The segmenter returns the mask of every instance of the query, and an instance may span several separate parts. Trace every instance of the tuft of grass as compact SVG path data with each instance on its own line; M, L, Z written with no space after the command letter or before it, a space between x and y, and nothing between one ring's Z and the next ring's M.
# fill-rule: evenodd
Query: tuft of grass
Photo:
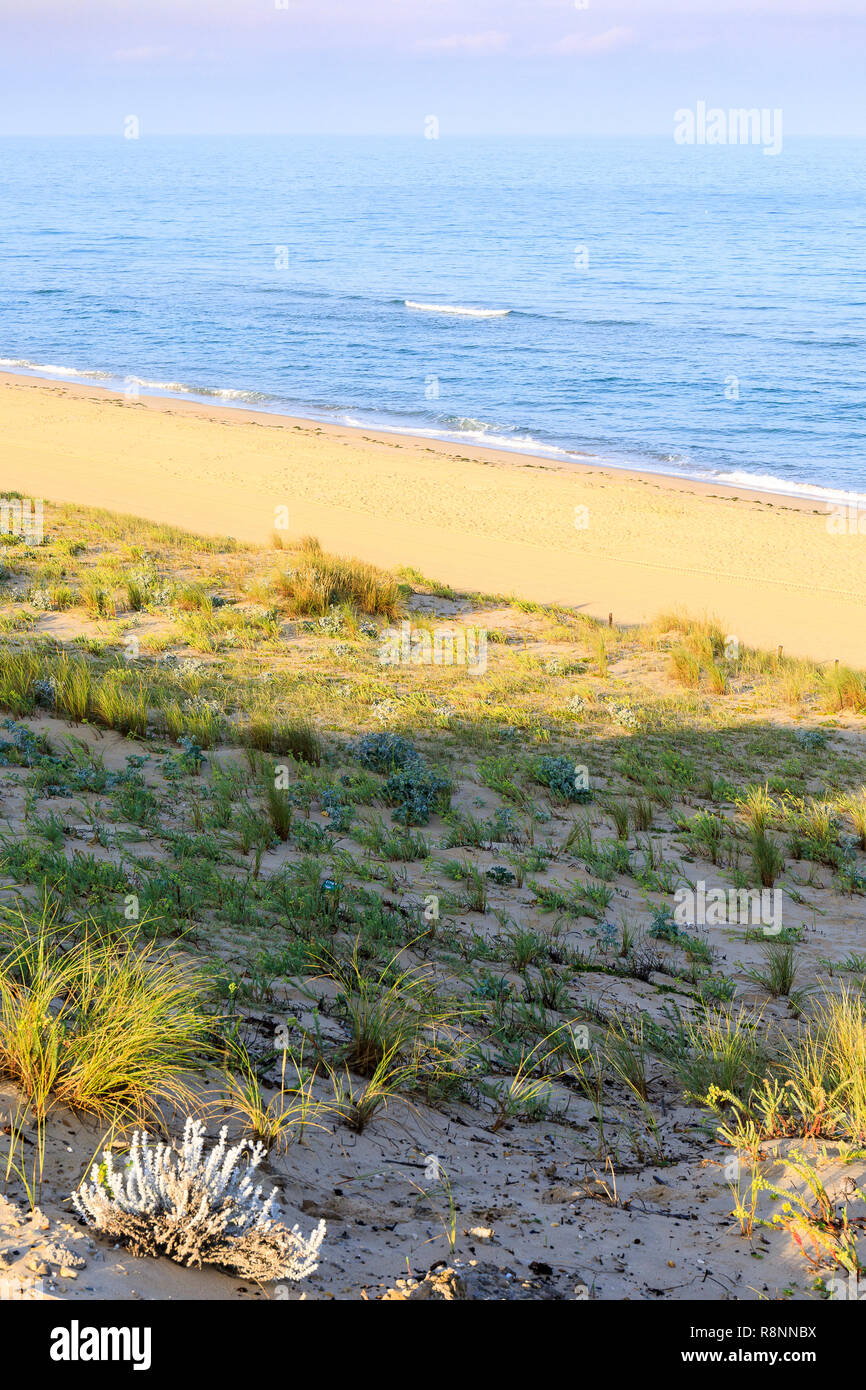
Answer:
M286 791L276 785L275 777L265 780L265 795L267 810L271 825L278 838L283 842L288 841L291 831L293 811L292 803Z
M262 711L253 712L248 723L241 728L241 742L248 747L265 752L281 755L289 755L298 760L317 767L323 756L321 742L318 733L312 725L306 721L273 715Z
M487 889L485 881L477 867L466 860L462 866L462 878L465 886L464 893L465 909L469 911L484 914L487 909Z
M595 627L588 636L588 643L597 675L601 678L605 678L608 672L609 660L609 654L604 631L601 627Z
M784 1038L780 1069L805 1119L804 1134L832 1134L839 1131L859 1142L866 1140L866 1007L861 993L845 985L838 996L831 996L817 1003L795 1039Z
M145 608L147 601L147 594L145 586L141 581L130 576L125 581L124 585L126 596L126 609L131 612L139 612Z
M76 722L85 721L92 709L92 700L93 680L91 666L82 658L70 658L64 655L61 659L54 674L55 684L55 702L58 712Z
M213 602L210 596L202 585L197 583L188 583L178 588L172 596L172 606L180 611L208 615L213 612Z
M144 1118L158 1114L161 1104L176 1105L189 1100L189 1080L207 1052L212 1023L202 1007L203 979L164 949L143 941L135 933L106 940L85 920L60 929L47 907L35 921L6 910L0 921L0 1072L18 1085L40 1121L56 1103L101 1119Z
M841 805L843 810L850 816L857 837L859 850L866 850L866 788L861 787L858 791L854 792L843 798Z
M701 672L699 659L688 647L681 645L672 650L669 660L669 667L672 678L679 684L687 688L693 689L700 686Z
M400 1068L404 1080L413 1078L422 1067L436 1066L446 1071L461 1053L460 1024L465 1011L438 1001L430 969L416 966L401 968L398 955L391 958L378 973L368 974L360 965L357 941L350 961L341 960L332 952L324 952L316 959L324 974L340 985L338 1003L349 1036L341 1052L341 1063L354 1073L373 1080L383 1066Z
M81 591L81 600L86 611L92 618L112 618L116 616L116 604L113 592L108 586L93 575L83 585Z
M759 833L763 832L776 814L776 807L767 785L752 787L739 803L743 811L748 825L753 833Z
M766 1049L761 1030L762 1014L742 1007L735 1013L729 1010L715 1010L705 1004L702 1011L692 1018L681 1022L682 1039L674 1059L675 1068L687 1096L701 1100L714 1086L739 1098L746 1097L763 1074L766 1061Z
M604 802L604 809L610 816L613 821L618 840L628 840L629 830L629 808L627 804L614 798L610 798Z
M323 1129L322 1118L331 1107L316 1099L312 1093L317 1071L306 1072L303 1066L303 1057L291 1060L295 1075L287 1082L288 1048L283 1048L279 1091L275 1096L266 1097L255 1066L246 1049L240 1042L235 1042L231 1050L231 1065L226 1069L227 1101L231 1109L244 1120L247 1130L255 1141L262 1143L269 1152L283 1152L294 1142L302 1142L306 1131L310 1127Z
M866 674L847 667L839 667L825 672L823 679L823 691L826 707L832 710L862 712L866 709Z
M726 829L724 820L715 814L707 812L701 812L687 825L686 832L693 847L711 861L714 865L718 863L725 843Z
M143 737L147 735L148 713L148 698L146 686L139 680L134 685L127 680L124 672L108 671L93 694L92 708L95 715L102 723L122 733Z
M44 675L44 663L32 652L2 647L0 651L0 707L16 715L27 713L32 709L34 702L34 683Z
M186 738L194 740L201 748L210 748L219 742L224 732L223 721L219 713L207 706L188 707L187 703L174 699L164 699L158 710L159 721L169 736L176 741Z
M763 967L751 967L746 972L751 979L760 985L775 998L791 996L799 968L795 959L795 947L792 943L768 942L761 947L766 962Z
M707 671L707 686L710 691L715 694L722 695L726 693L728 681L727 673L724 668L719 662L714 661L709 664Z
M751 839L751 851L752 861L756 876L762 887L773 887L784 867L784 857L779 847L767 834L762 827L753 831Z
M276 578L276 586L290 612L297 615L325 616L334 605L349 604L362 613L395 619L401 611L400 587L396 578L373 565L361 561L328 554L308 546L302 552L300 562Z

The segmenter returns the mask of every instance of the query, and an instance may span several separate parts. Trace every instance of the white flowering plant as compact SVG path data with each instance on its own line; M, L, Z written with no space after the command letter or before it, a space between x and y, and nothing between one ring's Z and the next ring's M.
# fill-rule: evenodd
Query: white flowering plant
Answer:
M326 1228L323 1221L305 1238L297 1227L288 1228L273 1215L277 1188L265 1198L261 1185L255 1186L255 1174L265 1154L264 1145L244 1140L229 1149L226 1128L221 1129L218 1143L205 1155L205 1123L190 1117L186 1119L181 1150L162 1142L153 1147L146 1132L136 1130L124 1167L118 1166L110 1150L104 1150L102 1163L93 1163L89 1182L83 1182L72 1196L73 1205L89 1226L138 1255L165 1256L185 1266L216 1265L243 1277L263 1283L276 1279L303 1280L315 1271Z

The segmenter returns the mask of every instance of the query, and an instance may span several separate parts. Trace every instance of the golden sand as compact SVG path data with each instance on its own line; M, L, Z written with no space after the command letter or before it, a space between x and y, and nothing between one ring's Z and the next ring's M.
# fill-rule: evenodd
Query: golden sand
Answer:
M621 623L639 622L671 608L716 615L740 641L824 660L866 665L866 535L832 533L822 503L516 454L161 398L130 399L101 389L0 374L0 485L32 496L117 510L203 532L266 542L287 508L289 535L316 534L324 547L389 566L406 565L461 588L564 603Z

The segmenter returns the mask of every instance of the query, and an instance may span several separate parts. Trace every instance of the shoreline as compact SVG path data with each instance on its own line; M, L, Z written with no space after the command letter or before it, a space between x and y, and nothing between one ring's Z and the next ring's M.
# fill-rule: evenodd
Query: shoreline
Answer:
M250 390L195 388L177 384L138 382L140 388L135 400L174 401L207 410L239 411L302 424L313 424L336 430L359 431L439 444L451 449L468 448L577 467L583 464L610 472L671 480L697 486L717 487L738 492L825 506L850 505L866 506L866 490L858 493L847 489L772 478L774 486L762 485L758 478L751 482L686 470L672 471L624 459L621 463L588 450L532 441L535 449L495 439L473 443L455 432L430 428L389 425L385 423L329 419L327 414L297 415L239 398L256 394ZM75 369L55 368L52 375L48 364L23 365L23 361L14 368L0 366L0 382L7 378L61 385L130 399L123 388L124 378L104 373L92 373L106 376L106 383L85 379L89 374Z
M536 467L548 467L568 473L586 469L616 478L627 477L681 490L712 493L721 488L723 495L759 499L770 504L783 502L801 510L825 514L828 506L835 505L836 493L827 487L828 498L795 491L790 493L766 487L624 464L620 465L590 453L550 446L550 453L535 453L530 450L497 444L473 443L441 434L429 434L420 430L391 428L381 425L331 421L319 416L295 415L245 404L232 404L214 399L212 404L190 389L189 394L173 394L167 390L142 391L137 397L129 397L118 387L1 368L0 387L22 383L40 386L65 388L70 394L95 399L109 398L132 405L146 405L170 412L176 407L230 424L236 416L246 417L262 424L275 422L283 426L323 429L330 433L380 438L383 443L393 440L405 446L428 446L453 456L455 450L469 450L470 456L485 459L493 456ZM839 503L850 495L838 490Z
M0 374L0 484L34 497L100 507L253 542L268 542L280 507L287 508L289 535L316 534L324 547L389 567L408 566L458 588L562 603L619 623L638 623L672 608L716 615L742 642L814 658L866 666L866 536L828 534L826 502L756 489L347 425L334 425L237 406L211 405L168 396L127 397L108 388L4 372Z

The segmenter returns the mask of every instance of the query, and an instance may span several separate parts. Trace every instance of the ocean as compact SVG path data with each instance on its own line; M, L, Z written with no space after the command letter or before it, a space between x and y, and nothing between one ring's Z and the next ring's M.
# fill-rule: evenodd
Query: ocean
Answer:
M866 141L786 139L781 153L768 157L760 146L681 146L664 139L426 139L418 138L278 137L5 138L0 146L0 368L146 393L177 396L541 454L827 497L866 494L866 361L864 357Z

